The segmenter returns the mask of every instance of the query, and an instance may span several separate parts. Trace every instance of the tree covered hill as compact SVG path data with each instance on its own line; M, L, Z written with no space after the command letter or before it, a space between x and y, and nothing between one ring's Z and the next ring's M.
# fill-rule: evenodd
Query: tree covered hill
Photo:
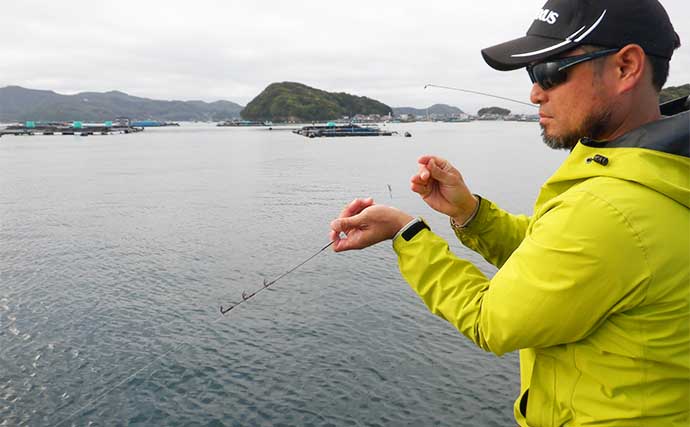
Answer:
M664 102L668 101L684 96L690 95L690 84L686 84L681 86L669 87L664 88L660 93L660 102Z
M491 115L505 116L510 114L511 112L510 110L493 106L495 107L488 107L480 109L477 114L478 116Z
M228 101L218 101L210 103L199 101L162 101L132 96L116 90L104 93L84 92L73 95L62 95L52 91L28 89L17 86L0 87L0 121L6 122L31 120L40 121L99 121L112 120L117 117L126 117L134 119L172 120L179 121L204 120L224 120L238 117L242 106Z
M241 111L241 115L243 119L261 121L283 121L306 122L338 119L345 116L352 117L358 114L369 115L373 114L386 115L393 112L390 107L378 101L365 97L352 95L345 93L333 93L310 87L300 83L291 82L271 83Z

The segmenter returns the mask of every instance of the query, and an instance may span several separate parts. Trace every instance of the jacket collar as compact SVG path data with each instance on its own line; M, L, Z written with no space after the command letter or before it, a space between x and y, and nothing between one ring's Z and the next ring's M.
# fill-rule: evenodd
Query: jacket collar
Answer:
M594 148L615 148L626 147L643 148L686 157L690 157L690 110L679 114L652 122L638 128L614 140L601 142L593 140L589 138L581 138L580 143L586 146Z

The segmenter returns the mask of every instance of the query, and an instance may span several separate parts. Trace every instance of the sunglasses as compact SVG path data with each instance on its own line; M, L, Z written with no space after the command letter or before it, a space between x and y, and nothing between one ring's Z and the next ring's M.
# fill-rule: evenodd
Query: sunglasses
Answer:
M578 64L606 56L610 55L619 51L619 49L607 49L576 56L527 65L527 71L533 84L537 83L542 89L547 90L564 83L567 79L567 69L572 67Z

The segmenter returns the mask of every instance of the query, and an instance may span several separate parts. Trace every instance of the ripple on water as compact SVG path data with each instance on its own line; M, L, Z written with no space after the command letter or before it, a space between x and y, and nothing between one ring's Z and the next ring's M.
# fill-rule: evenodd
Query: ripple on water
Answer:
M388 140L308 143L289 134L237 130L189 131L179 132L149 132L76 143L70 138L7 139L0 147L4 190L0 195L0 262L0 421L9 425L117 425L227 425L231 426L456 425L506 425L512 423L512 401L518 389L516 355L497 359L478 350L445 323L429 314L398 273L395 255L385 243L366 251L338 254L326 251L275 285L275 292L264 292L221 319L217 308L294 266L326 243L329 222L349 199L370 194L388 200L387 183L394 189L394 203L414 213L427 215L435 230L451 237L447 224L428 212L416 198L403 196L420 147ZM509 188L512 196L479 161L465 168L513 209L520 198L529 209L533 192L553 169L554 161L514 163L509 151L501 149L485 127L499 124L478 124L461 128L420 127L411 130L428 149L444 151L449 158L491 159L493 165L508 167L524 179ZM527 142L538 137L538 128L511 125L511 135L520 154L540 158ZM492 270L478 257L468 254L489 275ZM386 153L386 166L381 168L381 153Z

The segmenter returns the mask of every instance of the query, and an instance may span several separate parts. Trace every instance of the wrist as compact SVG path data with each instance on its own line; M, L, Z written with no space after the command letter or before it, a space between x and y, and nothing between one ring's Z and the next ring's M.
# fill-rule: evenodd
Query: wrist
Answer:
M473 194L472 197L473 203L469 209L467 209L461 214L455 216L451 216L450 219L451 225L455 228L464 228L468 226L471 221L475 218L479 210L480 205L481 201L481 197Z
M408 214L404 214L399 216L396 222L396 232L395 230L394 236L396 236L400 234L404 231L404 229L410 226L417 218L414 217Z

